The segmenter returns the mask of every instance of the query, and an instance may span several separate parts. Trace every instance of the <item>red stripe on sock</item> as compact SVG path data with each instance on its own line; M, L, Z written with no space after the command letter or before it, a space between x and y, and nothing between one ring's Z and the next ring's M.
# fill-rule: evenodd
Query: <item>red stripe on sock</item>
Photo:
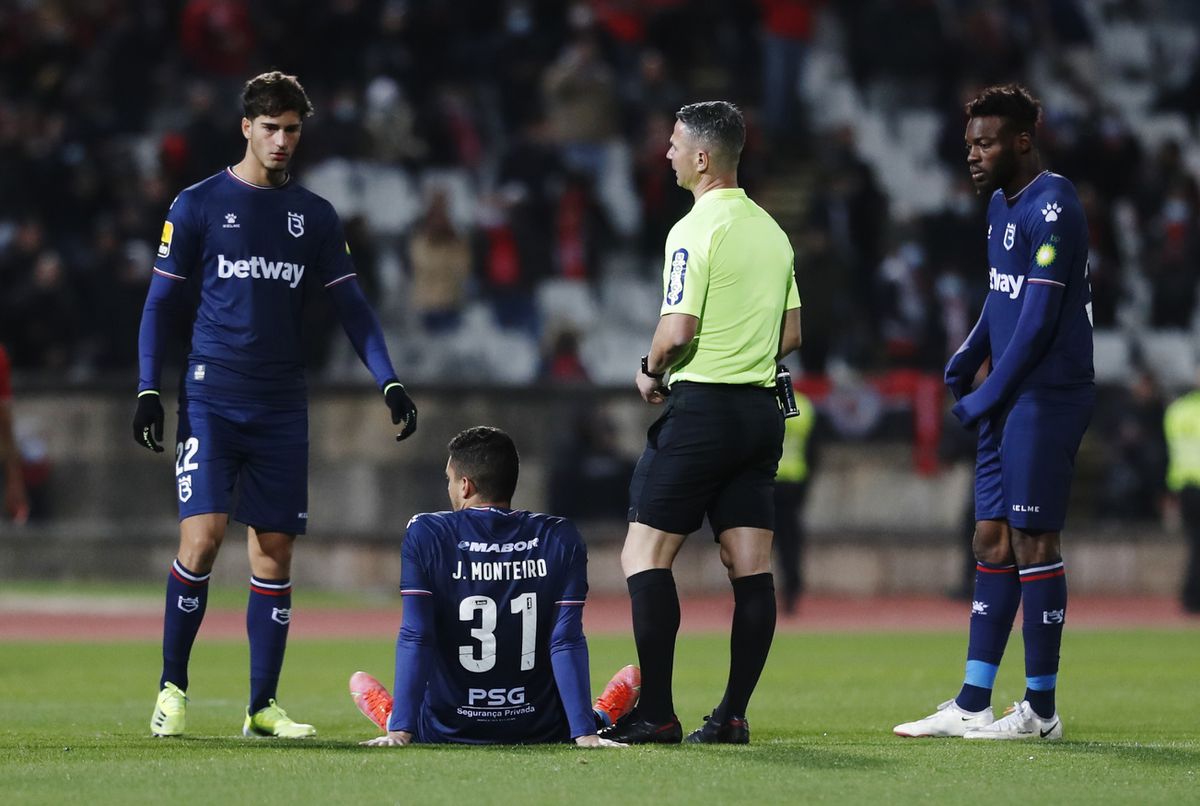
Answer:
M291 587L282 590L261 588L252 584L250 587L251 591L262 595L275 596L277 597L287 595L291 593Z
M173 577L179 581L190 587L200 587L205 585L209 582L207 578L201 581L195 581L187 579L177 572L177 571L172 565L170 572Z
M977 564L976 568L977 572L998 574L1013 573L1017 572L1015 566L1006 568L992 568L986 567L980 564Z
M1056 571L1028 576L1021 576L1020 581L1025 582L1041 580L1063 576L1065 575L1065 569L1057 569Z

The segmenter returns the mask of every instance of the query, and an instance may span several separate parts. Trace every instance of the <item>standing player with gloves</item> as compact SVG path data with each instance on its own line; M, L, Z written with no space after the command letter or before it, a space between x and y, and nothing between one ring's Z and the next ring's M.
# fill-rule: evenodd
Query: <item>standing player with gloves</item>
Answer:
M250 699L243 727L244 735L298 738L315 735L314 727L291 720L275 701L291 613L290 567L296 535L304 533L307 519L307 403L301 343L301 312L306 295L323 287L357 353L376 380L402 440L416 430L416 408L395 375L379 323L361 291L338 216L328 202L295 183L288 169L312 106L297 78L275 71L252 78L243 89L241 130L248 144L242 161L181 192L168 213L140 326L138 403L132 427L137 443L162 453L164 415L158 394L163 348L170 326L182 317L192 322L191 347L180 389L175 464L181 530L179 551L167 581L160 690L150 728L155 736L178 736L185 731L189 653L205 612L209 577L230 517L247 524L251 574L247 621L251 661Z

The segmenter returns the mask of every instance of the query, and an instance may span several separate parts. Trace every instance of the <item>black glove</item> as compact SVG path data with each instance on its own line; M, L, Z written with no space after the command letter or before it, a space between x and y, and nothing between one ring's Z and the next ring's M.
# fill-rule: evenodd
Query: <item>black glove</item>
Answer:
M401 384L394 378L385 383L384 394L386 404L390 410L393 424L405 423L402 429L396 436L396 441L401 441L414 433L417 427L417 409Z
M157 453L161 453L165 450L160 443L163 439L164 417L164 411L160 402L159 393L155 390L146 390L138 394L137 405L132 424L135 441L139 444Z

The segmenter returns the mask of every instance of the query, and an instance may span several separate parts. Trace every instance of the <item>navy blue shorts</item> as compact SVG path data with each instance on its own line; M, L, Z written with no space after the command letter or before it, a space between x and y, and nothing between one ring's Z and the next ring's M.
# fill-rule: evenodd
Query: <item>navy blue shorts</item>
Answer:
M784 422L772 388L679 382L673 385L662 415L649 429L646 447L631 478L628 519L665 532L686 535L699 529L706 514L715 538L732 527L774 528L774 479L782 449Z
M234 404L185 399L179 409L175 465L180 519L207 513L231 513L234 519L262 531L304 534L307 522L308 427L306 409L281 410L260 404Z
M1094 405L1094 391L1059 393L1024 393L999 422L980 420L975 482L975 520L1007 520L1011 526L1025 532L1062 531L1065 521L1076 452L1089 423Z

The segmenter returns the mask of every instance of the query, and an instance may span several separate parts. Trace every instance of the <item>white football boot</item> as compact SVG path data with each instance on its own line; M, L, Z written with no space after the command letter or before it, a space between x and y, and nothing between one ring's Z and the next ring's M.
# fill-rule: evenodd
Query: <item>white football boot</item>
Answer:
M979 712L969 712L962 710L952 699L940 704L934 713L922 719L897 725L893 730L896 735L909 738L926 737L963 737L970 729L986 727L994 722L993 712L990 706Z
M1063 734L1061 721L1057 712L1048 719L1043 719L1033 710L1028 701L1016 702L1006 711L1005 716L987 726L969 729L963 736L967 739L1017 740L1060 740Z

